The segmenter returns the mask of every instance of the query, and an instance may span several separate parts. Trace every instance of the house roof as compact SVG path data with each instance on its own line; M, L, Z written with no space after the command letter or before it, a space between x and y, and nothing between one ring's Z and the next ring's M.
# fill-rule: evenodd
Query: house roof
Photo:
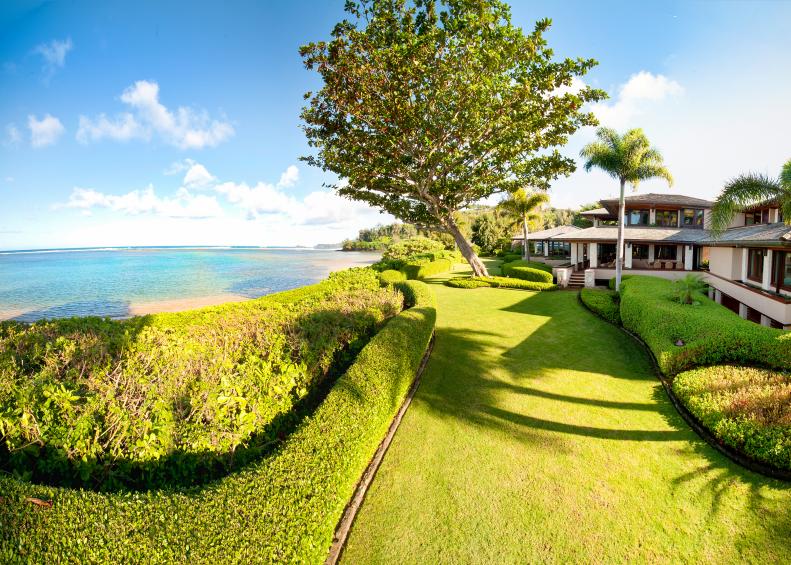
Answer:
M625 241L665 242L674 243L696 243L708 236L708 232L702 229L688 228L642 227L631 227L627 226L624 230ZM572 241L617 241L618 228L614 226L601 226L584 229L574 232L553 237L553 240Z
M602 216L606 216L608 217L613 215L606 209L602 207L603 208L598 208L590 210L580 212L579 214L585 216L597 217Z
M559 235L576 232L582 230L579 227L571 225L564 225L536 232L528 233L527 241L544 240L552 238ZM522 235L515 235L511 240L523 240Z
M781 222L769 224L759 224L755 225L731 228L723 232L719 237L715 238L710 232L706 232L706 237L698 243L705 245L722 246L732 246L735 244L778 244L786 246L791 246L791 226Z
M711 208L714 203L710 201L688 196L677 194L669 194L649 193L647 194L641 194L629 195L625 197L626 204L631 206L636 205L650 205L706 208ZM600 204L612 214L617 217L619 200L618 198L600 200Z

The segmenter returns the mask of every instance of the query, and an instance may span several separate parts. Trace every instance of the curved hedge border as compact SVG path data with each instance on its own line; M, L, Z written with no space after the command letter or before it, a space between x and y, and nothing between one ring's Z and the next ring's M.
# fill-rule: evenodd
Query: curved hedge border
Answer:
M621 321L618 300L617 302L618 294L613 291L584 288L580 290L580 299L587 308L600 317L613 324L621 326Z
M722 305L717 304L701 294L697 297L698 305L682 305L676 300L672 283L668 280L645 276L634 276L622 282L620 294L620 314L624 327L639 336L651 349L658 360L661 370L669 376L696 366L722 364L755 365L784 370L791 369L791 333L761 326L737 316ZM684 345L676 345L679 339Z
M432 336L436 317L435 300L427 285L413 281L397 284L411 307L395 317L363 348L353 365L341 376L318 408L270 456L208 486L176 492L163 491L103 493L27 484L6 476L0 478L0 556L2 562L178 562L320 562L325 559L337 523L362 474L408 392ZM36 503L42 501L52 502L48 510Z
M379 279L382 285L389 285L406 280L406 275L402 272L397 270L389 269L383 271L379 273Z
M504 275L511 277L534 282L551 283L553 282L553 275L544 270L523 266L513 266L510 264L502 265L502 271Z
M508 262L502 265L501 269L504 274L510 276L512 270L527 268L540 271L543 273L549 273L551 283L552 267L544 263L543 263L519 259ZM547 281L538 281L542 283Z

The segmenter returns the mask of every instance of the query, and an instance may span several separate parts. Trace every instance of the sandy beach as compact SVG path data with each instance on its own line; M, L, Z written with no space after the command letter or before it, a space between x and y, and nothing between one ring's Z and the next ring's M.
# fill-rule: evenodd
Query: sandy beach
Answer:
M227 303L247 300L251 299L242 295L228 294L221 294L212 296L196 297L190 297L177 299L132 303L129 307L129 312L130 316L136 316L167 312L176 312Z

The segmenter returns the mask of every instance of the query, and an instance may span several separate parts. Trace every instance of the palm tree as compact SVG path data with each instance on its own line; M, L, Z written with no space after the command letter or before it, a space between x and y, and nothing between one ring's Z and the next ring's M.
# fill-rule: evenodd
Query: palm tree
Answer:
M672 175L665 166L661 153L650 145L649 141L641 129L632 129L621 135L612 129L603 127L597 130L597 140L585 146L580 154L586 161L584 166L587 172L595 167L620 181L616 275L616 288L620 288L624 259L624 235L625 203L624 196L625 186L628 182L636 189L640 181L656 178L664 178L671 187L673 183Z
M779 178L771 178L765 175L757 173L750 173L736 177L727 182L712 209L710 226L715 235L721 234L728 226L736 213L748 206L766 201L774 201L780 208L786 223L791 225L791 158L783 165Z
M509 196L506 200L502 201L499 205L511 221L509 228L521 226L523 233L523 259L530 260L529 244L527 238L529 230L527 222L540 216L540 206L550 200L545 193L539 192L528 192L521 188Z

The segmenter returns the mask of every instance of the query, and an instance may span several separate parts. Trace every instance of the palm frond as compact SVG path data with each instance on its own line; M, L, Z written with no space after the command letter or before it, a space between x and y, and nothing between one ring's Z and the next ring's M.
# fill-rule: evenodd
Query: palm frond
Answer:
M780 176L781 183L785 189L791 192L791 159L789 159L783 166Z
M748 206L767 200L783 198L783 191L779 180L757 173L750 173L734 178L727 182L712 208L711 215L711 229L715 237L719 236L729 225L736 213Z

